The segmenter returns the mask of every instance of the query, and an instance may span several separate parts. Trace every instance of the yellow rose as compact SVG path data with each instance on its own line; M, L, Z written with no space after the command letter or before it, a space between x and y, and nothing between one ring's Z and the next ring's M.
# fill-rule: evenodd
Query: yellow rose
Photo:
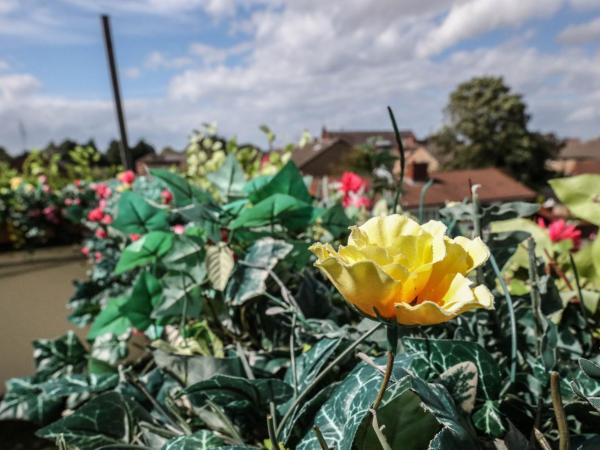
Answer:
M347 301L369 316L376 317L374 307L381 317L394 320L403 325L431 325L445 322L467 311L479 308L493 309L493 295L484 285L475 286L466 276L489 258L489 250L479 237L473 240L463 237L451 239L445 235L446 227L437 220L421 225L404 215L395 214L372 218L359 227L352 227L347 246L340 246L337 253L330 244L316 243L309 248L317 257L316 265L337 288Z

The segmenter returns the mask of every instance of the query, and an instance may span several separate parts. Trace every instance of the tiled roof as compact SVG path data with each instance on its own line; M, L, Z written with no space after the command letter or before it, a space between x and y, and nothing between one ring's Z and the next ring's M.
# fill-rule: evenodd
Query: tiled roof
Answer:
M391 146L395 146L395 135L393 131L385 130L386 131L368 130L355 131L333 130L324 130L323 133L322 138L327 139L342 139L354 146L366 143L369 138L380 138L389 142ZM416 138L413 132L409 130L400 131L401 138L416 141Z
M430 175L434 182L426 194L424 204L428 206L440 206L449 201L461 201L470 196L469 185L469 179L474 184L480 184L479 197L482 203L489 203L497 201L525 201L535 199L536 193L518 181L496 168L484 168L482 169L470 169L435 172ZM412 183L408 179L404 185L404 191L401 201L403 206L409 209L418 207L420 193L425 183Z
M582 141L578 139L572 139L568 140L565 146L560 153L560 158L565 159L595 159L600 160L600 138L596 138L588 141Z

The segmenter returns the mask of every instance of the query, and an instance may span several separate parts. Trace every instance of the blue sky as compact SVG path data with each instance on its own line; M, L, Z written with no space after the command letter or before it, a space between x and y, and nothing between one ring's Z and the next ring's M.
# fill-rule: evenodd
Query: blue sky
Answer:
M278 135L280 143L296 140L305 129L316 135L324 125L330 128L388 128L385 106L391 103L403 128L411 128L422 138L440 127L444 121L442 111L450 92L458 83L476 75L502 75L515 90L523 94L532 114L532 128L586 139L600 134L600 0L376 0L244 0L0 0L0 144L13 152L69 137L82 140L93 138L103 147L117 133L98 14L110 13L131 141L144 138L159 146L183 147L191 130L205 122L217 122L222 132L264 144L258 125L268 123ZM21 123L26 131L25 143L19 131Z

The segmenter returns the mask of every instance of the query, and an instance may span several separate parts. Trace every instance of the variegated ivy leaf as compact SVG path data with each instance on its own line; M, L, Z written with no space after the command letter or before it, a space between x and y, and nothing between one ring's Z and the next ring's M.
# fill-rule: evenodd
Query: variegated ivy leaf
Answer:
M468 361L457 364L449 368L440 375L441 382L444 384L454 399L457 406L467 413L471 413L474 408L477 390L478 374L477 368L473 362Z
M85 367L86 361L85 359L86 351L78 338L73 331L68 331L65 335L55 340L45 339L37 340L33 342L34 352L34 358L37 371L35 377L36 381L41 381L53 377L79 372Z
M499 437L503 435L506 430L503 423L502 416L498 407L498 402L488 400L484 402L483 406L476 411L473 415L473 421L476 428L493 437Z
M225 243L221 242L216 245L207 246L206 251L206 264L208 277L214 288L219 291L223 291L226 286L234 267L234 262L233 253Z
M208 450L217 448L225 444L223 440L212 432L205 430L201 430L189 436L180 436L170 440L163 446L161 450Z

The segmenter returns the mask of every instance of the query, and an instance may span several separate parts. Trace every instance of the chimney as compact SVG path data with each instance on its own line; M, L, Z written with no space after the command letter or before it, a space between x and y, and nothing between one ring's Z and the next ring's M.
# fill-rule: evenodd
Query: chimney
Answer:
M321 135L321 139L325 141L326 140L329 138L328 132L325 126L322 127Z
M425 182L429 179L428 172L428 162L412 162L407 165L406 170L406 176L411 179L415 182Z

